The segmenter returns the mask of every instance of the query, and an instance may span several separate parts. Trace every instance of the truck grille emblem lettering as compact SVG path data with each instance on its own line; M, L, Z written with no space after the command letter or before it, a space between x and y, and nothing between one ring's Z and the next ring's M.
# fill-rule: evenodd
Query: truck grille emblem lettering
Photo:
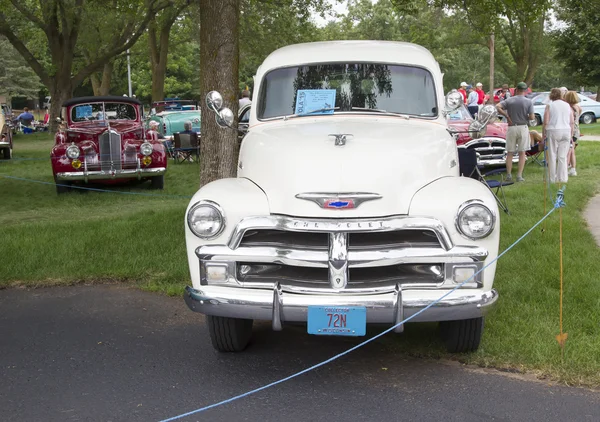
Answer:
M296 194L296 198L314 202L322 208L339 210L354 209L364 202L382 198L382 196L376 193L360 192L338 193L314 192L316 193L307 192L307 193Z

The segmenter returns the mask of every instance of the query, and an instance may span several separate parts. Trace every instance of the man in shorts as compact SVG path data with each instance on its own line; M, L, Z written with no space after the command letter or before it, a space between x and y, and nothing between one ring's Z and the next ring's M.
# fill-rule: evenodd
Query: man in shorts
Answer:
M512 158L514 153L518 152L519 156L518 169L516 181L524 181L522 175L526 159L526 153L530 148L530 137L528 127L530 121L535 119L533 105L532 101L524 96L527 86L525 82L519 82L516 87L514 96L500 102L496 106L499 114L505 117L508 123L508 129L506 139L506 146L507 154L506 158L507 180L512 180Z

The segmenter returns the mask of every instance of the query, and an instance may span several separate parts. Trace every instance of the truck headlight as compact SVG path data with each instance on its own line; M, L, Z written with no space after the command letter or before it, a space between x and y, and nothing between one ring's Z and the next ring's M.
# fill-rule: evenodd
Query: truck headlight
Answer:
M214 202L206 200L202 200L195 204L190 209L187 216L188 225L191 231L197 236L204 239L210 239L219 235L225 227L225 221L223 213L219 205Z
M151 155L153 151L153 145L147 142L145 142L140 145L140 153L145 156L147 156Z
M73 144L74 145L71 145L67 148L66 153L67 157L71 159L75 159L79 157L80 155L80 151L79 147Z
M484 205L480 201L475 200L465 202L459 207L456 219L456 227L459 232L468 239L475 240L485 238L493 231L495 224L495 217L491 210Z

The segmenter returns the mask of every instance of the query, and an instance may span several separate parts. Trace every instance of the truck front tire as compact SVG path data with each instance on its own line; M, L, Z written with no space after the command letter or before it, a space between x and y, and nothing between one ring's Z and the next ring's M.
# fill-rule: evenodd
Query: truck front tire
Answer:
M440 330L442 338L446 346L447 351L451 353L463 353L476 351L479 346L483 332L484 322L484 317L470 319L450 321L444 321L440 322Z
M222 317L212 316L208 315L207 319L210 336L213 347L220 352L241 352L246 348L250 340L252 333L253 320Z

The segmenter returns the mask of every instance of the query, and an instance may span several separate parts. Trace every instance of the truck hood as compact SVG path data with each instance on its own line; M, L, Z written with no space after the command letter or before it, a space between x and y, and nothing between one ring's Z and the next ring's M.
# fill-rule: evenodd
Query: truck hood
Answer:
M238 172L238 176L248 178L258 185L267 195L271 213L309 217L365 217L407 214L413 195L422 187L441 177L458 175L456 144L448 132L445 122L413 119L408 121L397 117L343 116L305 117L256 125L252 127L242 144ZM325 200L332 200L333 208L324 207L311 200L297 198L297 194L322 194ZM370 193L381 197L360 204L356 201L347 201L354 193ZM335 137L329 134L347 134L345 146L335 146Z

